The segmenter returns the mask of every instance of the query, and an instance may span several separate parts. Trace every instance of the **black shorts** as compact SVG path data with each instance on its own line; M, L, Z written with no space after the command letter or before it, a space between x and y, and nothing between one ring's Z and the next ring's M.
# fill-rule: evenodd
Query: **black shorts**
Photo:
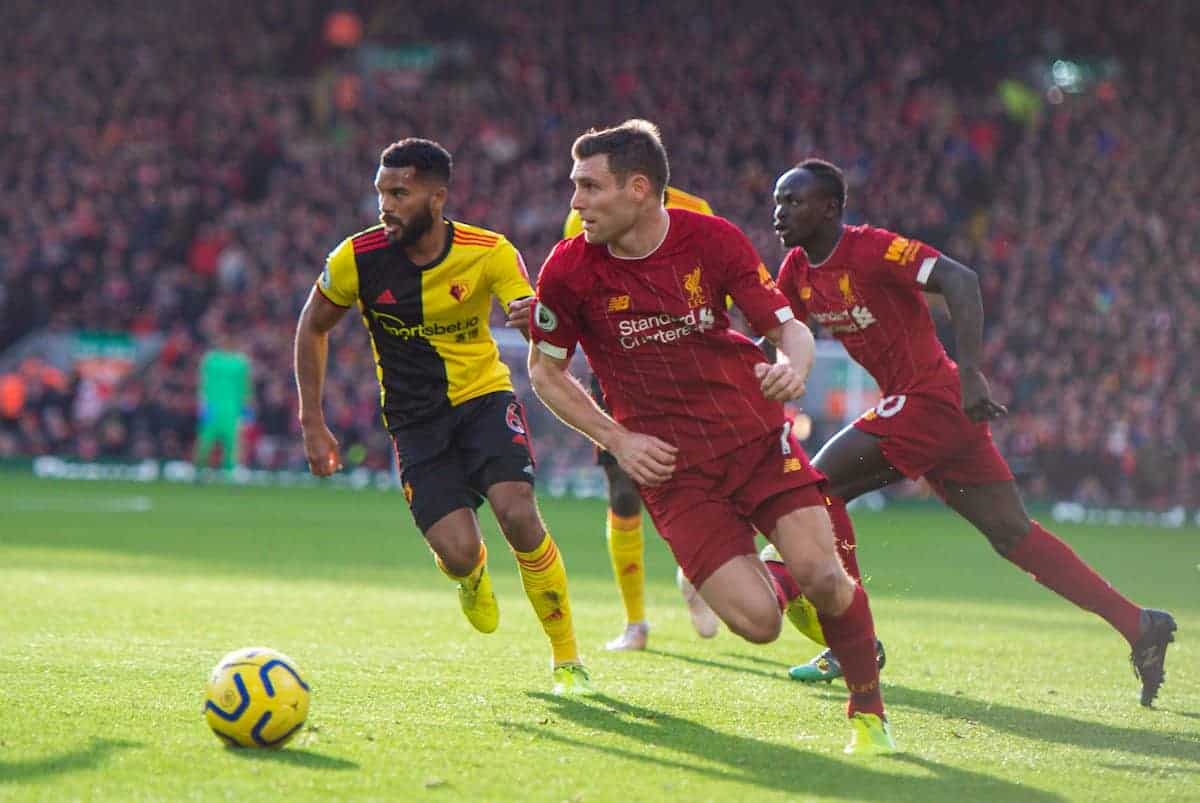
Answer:
M400 464L402 486L416 524L423 533L444 516L460 508L477 509L483 502L490 487L498 482L517 481L534 484L534 462L524 410L511 391L502 391L472 399L453 408L448 414L415 427L392 430L391 434Z
M604 396L597 377L593 373L590 383L590 389L592 397L605 413L610 411L605 401ZM617 466L617 460L611 453L597 446L595 448L596 464L602 467Z

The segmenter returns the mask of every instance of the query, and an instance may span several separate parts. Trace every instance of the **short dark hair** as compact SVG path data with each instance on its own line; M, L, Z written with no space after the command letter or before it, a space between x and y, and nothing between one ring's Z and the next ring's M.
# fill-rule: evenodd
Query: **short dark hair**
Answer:
M641 173L647 177L658 194L663 195L669 182L670 174L668 158L658 127L643 119L629 119L617 126L601 130L590 129L576 139L572 147L572 158L579 160L601 154L607 155L609 168L617 178L622 186L632 173Z
M814 175L823 192L837 202L839 211L844 211L847 200L847 190L845 177L841 169L832 163L818 158L807 158L796 165L796 169L804 169Z
M449 184L453 170L453 160L448 150L438 143L431 140L409 137L388 145L382 152L380 158L381 166L391 168L413 167L417 175L424 177L435 177Z

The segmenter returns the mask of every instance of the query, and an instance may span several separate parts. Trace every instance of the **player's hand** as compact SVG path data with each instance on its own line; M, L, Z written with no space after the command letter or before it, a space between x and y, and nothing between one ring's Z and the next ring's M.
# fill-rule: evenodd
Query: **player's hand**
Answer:
M653 436L629 432L624 435L609 449L622 469L639 485L652 486L660 485L670 479L674 471L678 448Z
M322 423L302 427L304 447L310 470L313 475L321 477L328 476L343 468L339 454L337 441L328 428Z
M760 379L761 385L761 391L767 399L782 401L792 401L803 395L806 390L806 380L790 364L784 363L769 364L764 362L756 364L754 368L756 377Z
M518 298L510 302L507 312L507 319L505 325L508 328L516 328L527 334L529 327L529 310L534 302L534 297Z
M959 373L963 410L970 420L977 422L989 421L1007 415L1008 409L991 398L990 387L986 378L979 369L960 369Z

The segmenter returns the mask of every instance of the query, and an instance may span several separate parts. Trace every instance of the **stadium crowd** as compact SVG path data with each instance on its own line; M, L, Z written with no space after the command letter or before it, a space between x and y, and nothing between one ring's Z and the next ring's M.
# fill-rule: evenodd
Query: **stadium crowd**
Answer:
M1175 0L1022 3L955 0L913 5L847 0L792 4L600 2L571 6L526 0L490 6L435 0L409 6L363 1L338 20L361 20L363 31L329 25L331 4L317 1L116 3L123 14L52 14L37 0L10 0L0 36L0 312L0 351L35 329L162 332L167 342L151 365L112 388L96 386L32 360L0 380L0 457L24 454L190 458L195 416L195 368L217 327L232 325L254 364L257 402L245 459L260 467L303 466L290 368L293 323L326 254L342 237L373 224L377 211L371 181L381 146L409 134L437 138L456 155L452 215L508 234L534 269L557 240L569 201L569 144L583 128L643 115L660 124L672 156L673 180L746 229L769 265L783 256L769 225L775 175L806 154L842 163L852 184L848 217L919 236L980 272L988 315L985 370L1012 415L993 426L1000 445L1033 495L1142 506L1200 505L1200 370L1193 355L1200 341L1200 84L1191 59L1200 49L1200 9ZM354 463L386 468L391 450L378 420L378 388L356 325L335 332L326 395L329 421ZM540 452L568 461L587 451L578 437L544 417L533 423Z

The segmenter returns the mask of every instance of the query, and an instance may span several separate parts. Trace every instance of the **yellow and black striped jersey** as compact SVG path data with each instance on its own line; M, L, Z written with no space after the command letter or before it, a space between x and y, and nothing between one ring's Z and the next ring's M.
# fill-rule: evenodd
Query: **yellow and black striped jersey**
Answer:
M430 265L414 266L402 248L391 244L380 224L343 240L328 257L316 287L331 302L342 307L359 306L372 344L381 391L381 404L385 426L390 430L419 424L471 399L496 391L513 390L510 377L488 325L493 295L506 307L513 300L534 295L520 253L503 235L456 221L445 221L450 229L445 252Z
M668 186L666 193L665 207L669 209L677 208L712 216L714 214L712 208L706 200L676 188ZM582 221L578 212L572 208L569 213L563 227L563 239L569 239L583 232Z

